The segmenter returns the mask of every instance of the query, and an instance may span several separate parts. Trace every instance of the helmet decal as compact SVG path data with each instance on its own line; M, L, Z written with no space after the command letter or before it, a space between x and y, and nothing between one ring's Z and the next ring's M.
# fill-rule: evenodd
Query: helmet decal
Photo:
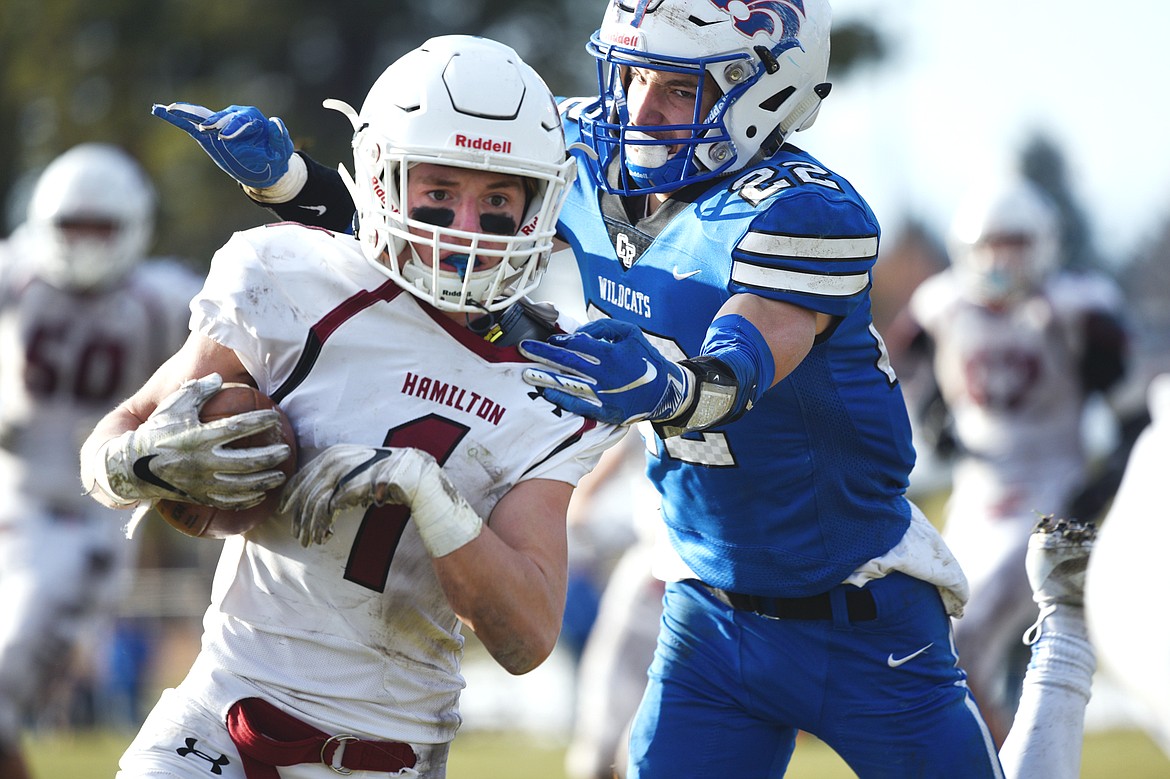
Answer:
M797 39L801 24L800 18L805 12L803 0L711 0L712 4L733 15L735 29L750 38L761 32L771 35L775 33L777 20L783 33L777 37L783 39Z
M633 7L629 7L626 2L618 1L617 6L625 11L632 12L633 16L629 23L635 28L640 26L647 12L652 12L661 4L662 0L637 0Z
M632 26L637 27L641 24L648 6L651 0L638 0L637 4L634 10L634 16L631 22Z

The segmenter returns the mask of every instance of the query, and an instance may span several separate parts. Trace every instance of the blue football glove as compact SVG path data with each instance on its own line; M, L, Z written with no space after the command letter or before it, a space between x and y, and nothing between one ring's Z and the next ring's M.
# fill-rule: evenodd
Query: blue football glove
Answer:
M524 382L543 390L544 397L569 412L613 424L628 425L644 420L661 421L672 419L690 404L694 383L694 373L663 356L635 325L610 319L603 319L586 324L572 334L551 336L547 341L523 340L518 347L526 357L547 367L526 369L523 374Z
M232 105L214 114L207 108L189 103L178 102L167 105L155 104L152 108L152 114L183 130L194 138L219 167L239 182L249 187L262 189L273 185L285 174L294 151L293 143L285 124L278 118L266 118L256 107Z

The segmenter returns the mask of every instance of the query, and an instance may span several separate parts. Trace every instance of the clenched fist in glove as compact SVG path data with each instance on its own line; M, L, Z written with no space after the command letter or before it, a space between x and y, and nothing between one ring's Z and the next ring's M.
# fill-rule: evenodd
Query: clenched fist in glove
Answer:
M330 537L335 520L342 511L390 503L408 507L426 548L432 557L443 557L475 539L482 530L482 519L458 492L432 456L418 449L340 444L328 448L306 465L288 482L278 510L282 514L292 513L292 532L304 546L323 543Z
M282 423L276 409L250 411L204 423L198 417L203 404L220 390L224 382L217 373L183 383L179 389L166 398L142 425L102 444L93 458L83 464L83 483L91 492L95 485L120 505L128 506L140 501L167 498L230 510L246 509L261 503L267 491L283 483L286 475L277 467L290 456L290 447L284 443L232 449L229 444L245 437L276 430Z

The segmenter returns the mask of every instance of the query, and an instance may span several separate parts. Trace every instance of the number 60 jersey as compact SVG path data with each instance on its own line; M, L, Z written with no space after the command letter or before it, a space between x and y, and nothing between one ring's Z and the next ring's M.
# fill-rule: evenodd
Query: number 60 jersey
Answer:
M576 483L624 431L561 412L520 379L529 363L514 347L496 347L422 303L367 263L354 237L289 223L239 232L215 255L204 289L192 304L192 329L234 350L261 389L278 401L295 428L302 465L331 445L343 443L421 448L436 457L454 484L485 521L500 498L521 480L537 478ZM235 700L258 692L310 721L342 723L369 736L423 743L448 742L458 725L459 661L463 643L459 623L444 596L417 531L403 507L391 505L342 513L328 542L302 549L285 520L275 516L225 543L205 621L204 648L183 687L198 690L211 710L223 711Z

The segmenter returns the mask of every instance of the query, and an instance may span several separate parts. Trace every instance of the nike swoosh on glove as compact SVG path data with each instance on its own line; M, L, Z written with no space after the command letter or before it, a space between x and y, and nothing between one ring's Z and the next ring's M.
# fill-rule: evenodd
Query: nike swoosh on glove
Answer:
M547 367L525 369L522 379L530 385L541 389L545 398L569 412L611 424L628 425L645 420L663 421L675 418L690 402L694 385L694 374L688 369L668 359L650 343L640 329L631 324L610 319L601 319L586 324L571 334L556 334L545 341L523 340L518 347L526 357Z
M219 167L243 185L257 189L263 189L274 185L288 170L294 147L288 130L279 118L267 118L256 107L232 105L218 112L199 105L182 102L175 102L167 105L157 104L152 105L152 114L188 133L197 142Z
M264 500L267 492L285 482L285 474L277 467L291 454L289 445L281 443L256 447L230 448L232 442L257 434L276 430L281 423L278 412L273 409L256 410L209 422L199 420L200 409L222 386L222 378L214 373L200 379L188 381L163 401L142 425L107 442L98 450L97 467L103 469L105 482L116 497L127 504L160 498L173 499L231 510L251 508Z

